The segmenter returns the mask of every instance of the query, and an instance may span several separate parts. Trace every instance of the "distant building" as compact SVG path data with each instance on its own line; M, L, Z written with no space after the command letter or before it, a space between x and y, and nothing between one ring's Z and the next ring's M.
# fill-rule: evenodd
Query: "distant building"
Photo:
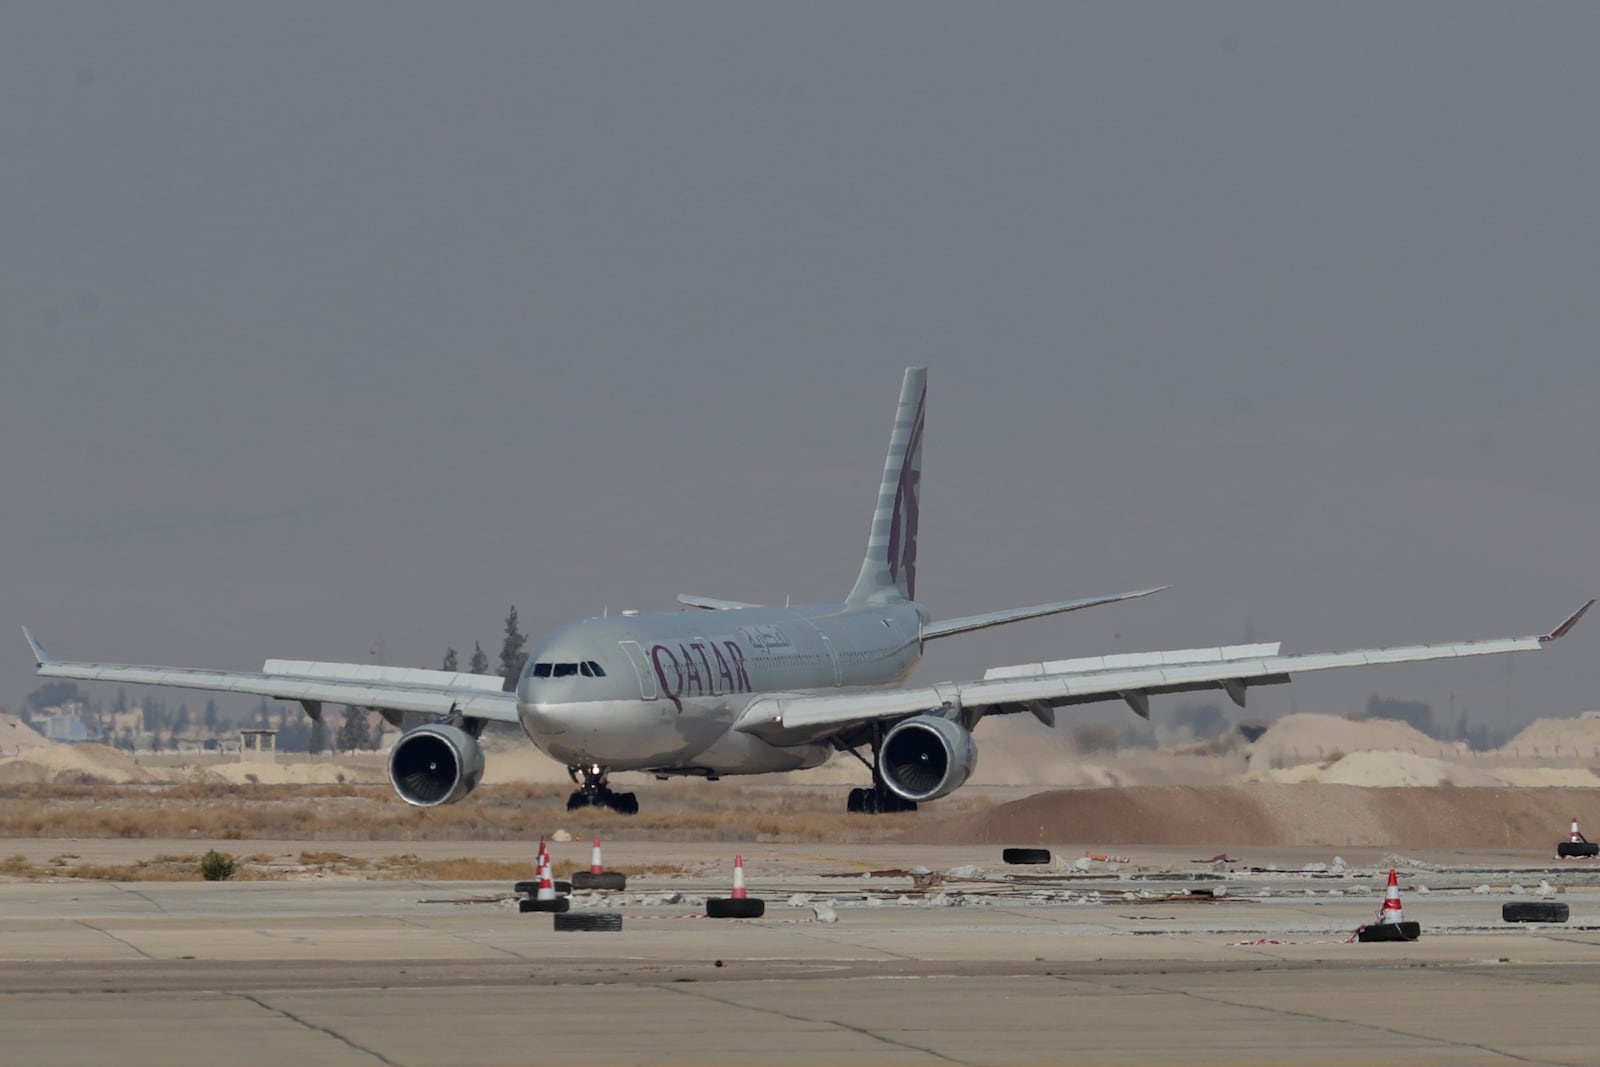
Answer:
M56 708L46 708L42 732L50 740L60 743L73 744L86 742L90 740L89 730L80 717L80 705L72 704Z

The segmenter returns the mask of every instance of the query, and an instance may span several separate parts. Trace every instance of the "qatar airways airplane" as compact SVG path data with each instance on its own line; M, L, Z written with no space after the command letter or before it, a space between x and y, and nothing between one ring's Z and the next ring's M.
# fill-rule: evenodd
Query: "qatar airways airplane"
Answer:
M298 703L316 720L327 702L376 709L397 725L406 711L437 716L400 736L387 765L394 790L408 804L425 807L461 801L479 784L485 763L479 737L487 721L518 723L541 752L566 765L576 785L568 809L596 805L636 814L637 795L610 790L607 776L617 770L715 778L814 768L839 751L852 753L871 771L872 785L849 792L849 812L902 812L957 790L972 773L978 753L973 731L984 716L1026 712L1052 727L1062 706L1119 699L1148 719L1151 695L1217 689L1243 707L1250 686L1287 683L1292 672L1536 650L1566 634L1594 601L1542 636L1315 654L1280 655L1277 643L1100 656L994 668L976 680L907 686L926 642L969 631L1150 595L1147 589L936 621L915 596L926 369L906 370L863 563L854 586L841 603L775 607L690 596L677 598L691 610L591 618L558 629L533 651L514 692L505 692L500 677L361 664L268 660L259 673L53 660L25 626L40 676L258 694Z

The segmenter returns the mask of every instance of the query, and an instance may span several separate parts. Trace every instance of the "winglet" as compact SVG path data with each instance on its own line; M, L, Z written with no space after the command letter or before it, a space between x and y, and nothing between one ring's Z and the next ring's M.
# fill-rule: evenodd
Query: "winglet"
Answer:
M36 661L36 666L41 667L50 662L50 658L31 629L25 625L21 628L30 646Z
M1595 599L1591 599L1549 634L1538 638L1542 642L1552 642L1565 636L1595 603Z

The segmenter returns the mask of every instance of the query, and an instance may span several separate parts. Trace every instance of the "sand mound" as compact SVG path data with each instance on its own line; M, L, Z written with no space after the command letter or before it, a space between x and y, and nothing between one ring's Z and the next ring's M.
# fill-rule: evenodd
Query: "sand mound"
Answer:
M1248 780L1282 783L1316 783L1374 787L1413 787L1462 786L1489 787L1509 784L1497 775L1450 762L1407 752L1381 751L1360 751L1351 753L1329 764L1302 764L1286 768L1252 772ZM1545 784L1580 784L1551 782Z
M1586 791L1563 789L1431 788L1368 788L1344 785L1259 783L1254 785L1215 787L1145 787L1049 791L960 818L917 828L905 840L920 843L1024 844L1178 844L1223 846L1274 845L1399 848L1441 846L1528 848L1532 843L1559 841L1573 813L1591 809L1595 797Z
M1404 723L1379 719L1354 720L1317 713L1295 713L1276 720L1256 743L1257 750L1269 750L1277 754L1281 762L1309 762L1357 751L1384 750L1436 755L1440 753L1465 752L1464 746L1434 739Z
M167 780L167 776L142 767L128 754L99 744L59 745L52 744L30 750L17 757L0 761L0 783L13 784L44 782L75 782L121 784L158 782Z
M1501 754L1522 756L1537 755L1552 756L1566 754L1584 756L1600 756L1600 711L1588 711L1575 718L1561 719L1539 719L1527 726L1497 752Z
M0 754L15 756L29 750L55 744L14 715L4 713L0 718Z

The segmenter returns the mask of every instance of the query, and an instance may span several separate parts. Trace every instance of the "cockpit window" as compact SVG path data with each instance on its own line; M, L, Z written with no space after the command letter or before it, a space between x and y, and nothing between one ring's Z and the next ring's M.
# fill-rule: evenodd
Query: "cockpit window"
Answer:
M581 666L581 674L584 676L600 678L606 676L605 672L601 666L595 661L585 661Z
M574 663L558 663L554 665L554 677L560 678L572 676L578 674L578 664Z
M552 672L552 664L545 662L539 662L534 665L532 672L534 677L545 678L550 677Z

